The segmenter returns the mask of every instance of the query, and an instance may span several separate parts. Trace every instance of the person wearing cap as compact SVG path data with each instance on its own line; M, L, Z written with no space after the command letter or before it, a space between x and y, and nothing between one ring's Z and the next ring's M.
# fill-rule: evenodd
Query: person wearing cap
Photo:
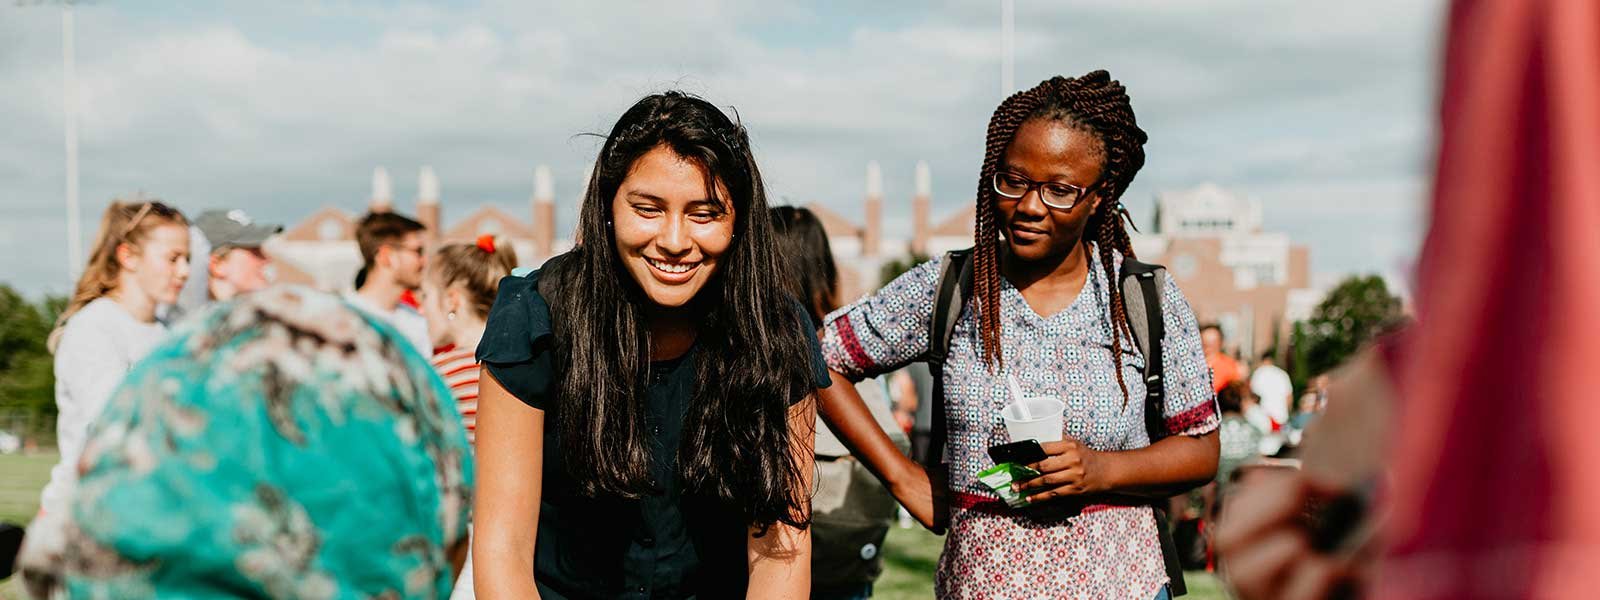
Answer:
M204 212L195 219L195 226L204 236L210 247L206 281L207 299L211 301L227 300L242 294L263 289L271 283L269 268L271 260L262 250L263 243L283 230L282 225L254 223L244 211L236 209L226 211L216 210Z

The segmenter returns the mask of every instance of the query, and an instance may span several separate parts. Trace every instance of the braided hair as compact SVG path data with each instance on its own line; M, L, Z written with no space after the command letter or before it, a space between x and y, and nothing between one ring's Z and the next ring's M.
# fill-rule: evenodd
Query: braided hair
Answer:
M1095 136L1101 143L1103 162L1100 179L1089 188L1103 197L1084 229L1096 243L1101 264L1109 285L1112 322L1112 352L1116 367L1116 378L1126 400L1128 394L1121 367L1122 335L1131 337L1121 290L1116 277L1113 251L1128 259L1136 256L1122 219L1127 215L1119 200L1145 162L1143 147L1148 135L1138 127L1126 89L1103 69L1075 78L1053 77L1030 89L1013 94L997 107L988 125L985 154L978 184L974 247L974 286L981 341L981 354L991 370L1002 367L999 262L1000 235L993 180L1004 155L1020 126L1033 119L1045 119L1059 122Z

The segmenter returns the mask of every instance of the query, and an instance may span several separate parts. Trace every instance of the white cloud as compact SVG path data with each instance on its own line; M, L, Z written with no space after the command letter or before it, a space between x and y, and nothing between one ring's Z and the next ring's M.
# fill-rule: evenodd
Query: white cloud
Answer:
M948 211L969 199L988 117L998 99L996 14L992 1L825 5L698 0L678 3L526 3L495 0L469 6L296 2L165 11L93 4L78 9L85 221L90 225L110 197L143 188L189 209L240 205L268 220L296 220L325 203L360 209L372 166L389 166L404 208L418 165L433 164L442 179L447 215L484 200L525 207L535 163L553 165L559 198L574 198L595 144L581 132L601 132L640 94L680 86L737 109L751 131L774 195L830 204L849 214L861 194L866 160L882 162L891 203L909 197L912 165L921 158L934 165L935 202ZM1331 6L1230 0L1200 2L1080 0L1060 3L1018 2L1018 82L1105 66L1128 85L1142 124L1152 134L1149 163L1130 192L1135 208L1159 189L1216 180L1263 198L1285 222L1331 210L1298 191L1339 184L1356 196L1416 202L1388 181L1420 178L1426 150L1433 45L1440 2L1401 3L1361 0ZM0 6L0 116L1 208L31 225L8 227L0 244L0 273L26 290L64 289L64 268L19 264L22 247L60 245L61 149L60 19L55 8ZM1381 269L1344 240L1309 233L1319 269Z

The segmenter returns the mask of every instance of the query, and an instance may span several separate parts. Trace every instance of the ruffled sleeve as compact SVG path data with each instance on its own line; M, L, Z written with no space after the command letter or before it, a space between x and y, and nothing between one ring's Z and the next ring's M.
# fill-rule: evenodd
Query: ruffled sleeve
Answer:
M1163 292L1162 307L1166 333L1163 342L1163 357L1162 374L1165 380L1166 392L1163 417L1166 428L1171 435L1200 436L1216 430L1220 423L1220 415L1211 383L1211 373L1205 359L1196 318L1191 307L1173 279L1169 275Z
M484 335L476 351L476 358L507 391L531 407L546 411L554 375L550 353L552 338L550 308L536 287L540 272L535 271L523 276L509 276L501 280L497 296L488 316Z
M884 374L925 358L930 345L930 326L943 256L917 266L893 280L878 291L834 312L826 317L822 328L821 351L829 367L855 381Z

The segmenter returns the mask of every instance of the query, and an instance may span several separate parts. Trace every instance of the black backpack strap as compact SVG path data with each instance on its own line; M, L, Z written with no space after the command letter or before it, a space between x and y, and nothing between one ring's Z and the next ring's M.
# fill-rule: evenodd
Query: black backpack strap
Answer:
M926 360L933 382L931 433L926 455L921 458L924 465L930 468L937 467L943 463L947 429L943 387L942 370L947 357L955 323L960 317L966 301L971 294L973 276L972 272L971 249L947 252L942 263L930 330L929 346L926 355Z
M1152 443L1168 435L1164 420L1165 390L1162 341L1166 337L1161 302L1161 291L1165 288L1167 274L1164 267L1129 259L1123 259L1120 284L1126 313L1135 342L1145 357L1146 366L1142 372L1146 388L1144 415L1147 433ZM1169 578L1169 590L1172 596L1186 595L1187 590L1174 539L1168 526L1165 507L1157 503L1152 503L1164 565Z
M1163 360L1163 348L1160 342L1165 336L1164 321L1161 304L1161 289L1165 287L1166 270L1161 266L1125 259L1122 266L1121 285L1126 315L1136 344L1146 359L1143 374L1146 390L1145 401L1145 417L1147 432L1152 443L1167 435L1162 414L1164 410L1165 384L1162 370Z

